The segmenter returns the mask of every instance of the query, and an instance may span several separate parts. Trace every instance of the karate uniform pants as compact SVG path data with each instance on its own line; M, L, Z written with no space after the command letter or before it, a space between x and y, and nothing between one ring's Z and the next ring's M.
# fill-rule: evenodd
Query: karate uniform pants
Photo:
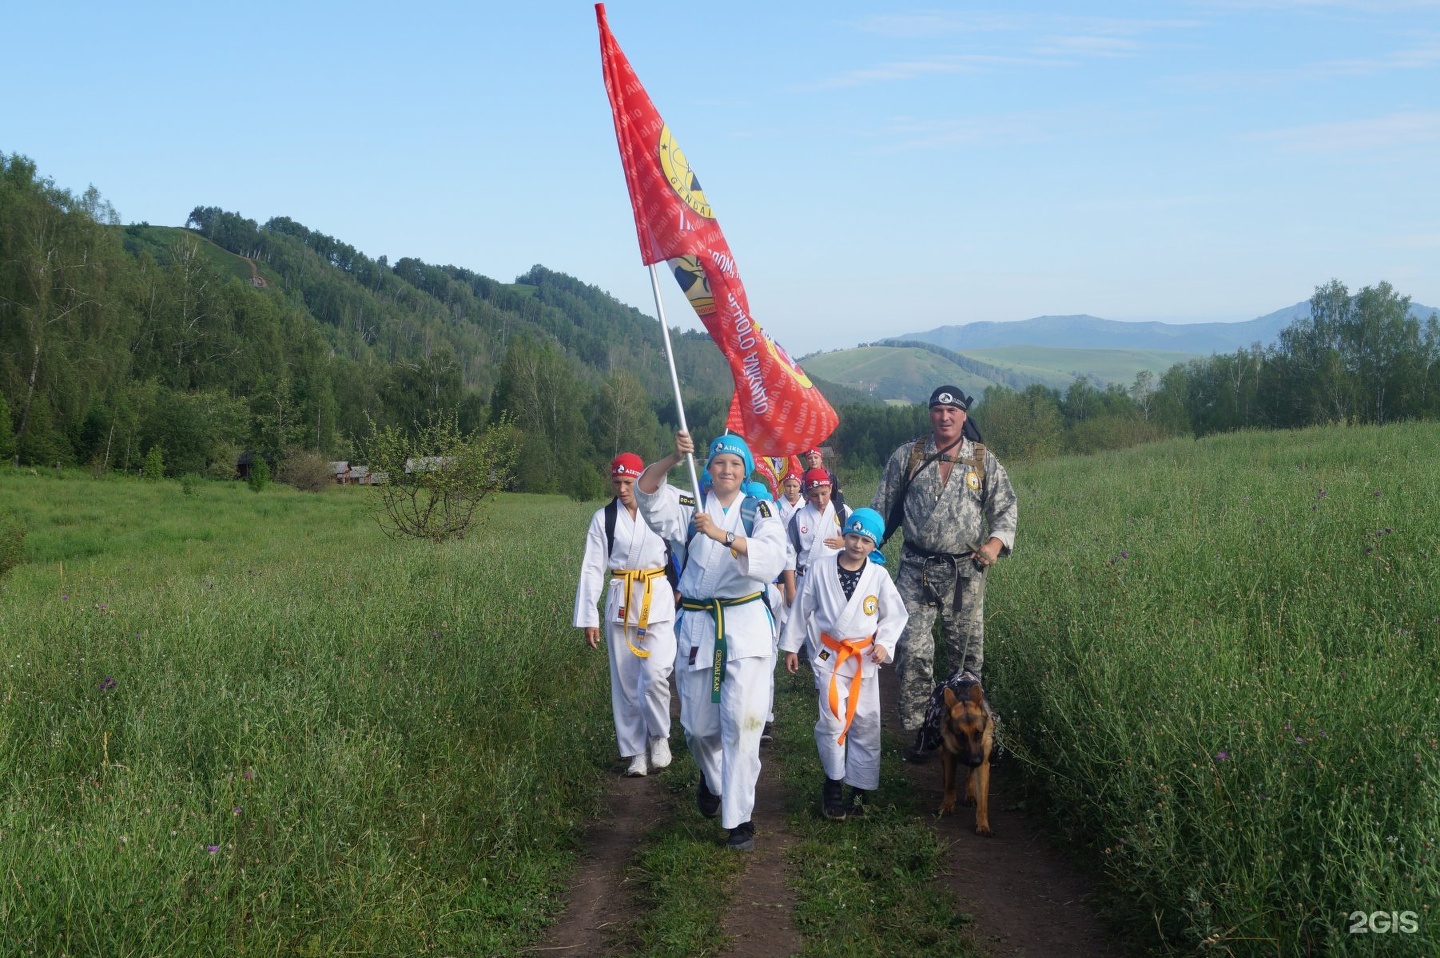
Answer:
M681 720L690 752L712 792L721 795L721 825L728 830L751 820L755 801L755 790L761 766L759 754L760 740L773 687L775 655L731 659L727 664L719 704L711 701L712 669L679 670L676 681L681 701Z
M815 738L822 767L827 778L841 780L855 788L869 791L878 788L881 751L881 722L878 674L863 679L859 693L859 702L844 744L838 744L837 740L843 730L857 662L852 658L846 661L838 675L823 665L815 670L819 689L819 717L815 727ZM832 674L835 678L838 716L830 709L829 692Z
M635 628L612 623L608 626L607 635L613 712L619 753L627 758L646 753L651 738L670 736L670 678L674 666L677 645L671 621L649 623L644 641L637 638ZM647 659L636 656L627 645L627 632L629 642L650 654Z

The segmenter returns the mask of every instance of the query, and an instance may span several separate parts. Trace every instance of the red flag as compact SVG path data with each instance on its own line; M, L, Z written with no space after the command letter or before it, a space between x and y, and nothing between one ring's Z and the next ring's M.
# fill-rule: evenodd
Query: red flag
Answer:
M770 490L772 495L778 499L781 493L780 486L780 481L777 477L772 466L773 459L765 456L756 456L755 461L755 473L759 475Z
M755 455L789 456L821 443L838 425L838 415L802 371L750 315L748 303L733 257L696 176L610 32L602 2L596 4L605 84L612 108L619 150L633 209L642 261L646 266L666 260L686 296L730 366L736 389L726 426L745 438Z

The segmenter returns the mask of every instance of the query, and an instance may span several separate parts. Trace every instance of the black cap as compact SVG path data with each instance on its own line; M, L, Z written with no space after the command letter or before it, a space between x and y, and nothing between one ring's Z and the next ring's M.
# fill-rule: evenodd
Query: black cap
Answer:
M952 385L939 386L932 394L928 405L932 408L938 405L946 405L955 407L966 412L971 401L960 388Z

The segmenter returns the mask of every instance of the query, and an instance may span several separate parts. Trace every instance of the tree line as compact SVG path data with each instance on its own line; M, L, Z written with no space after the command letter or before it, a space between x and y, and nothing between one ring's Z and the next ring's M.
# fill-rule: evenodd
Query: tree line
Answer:
M1019 458L1038 458L1124 447L1177 435L1201 436L1240 429L1285 429L1327 424L1371 424L1440 418L1440 321L1434 313L1423 319L1412 314L1410 299L1383 282L1353 294L1337 279L1316 288L1308 314L1292 322L1269 348L1262 345L1175 365L1160 377L1142 371L1128 388L1114 383L1101 388L1081 377L1064 391L1033 385L1021 391L991 386L977 412L997 450Z
M57 186L23 156L0 154L0 459L18 464L87 466L98 472L139 470L154 450L166 474L232 476L244 451L275 462L298 451L344 460L374 428L417 429L435 413L453 414L464 432L507 429L520 450L513 487L590 498L604 493L604 464L619 450L661 455L677 425L660 332L654 321L595 287L538 265L509 284L455 266L375 257L283 216L261 223L215 207L195 207L185 229L124 224L93 187L78 195ZM1078 380L1067 389L990 387L973 412L988 442L1003 456L1029 458L1113 448L1173 435L1334 422L1383 422L1440 415L1440 351L1434 316L1422 322L1409 315L1409 300L1383 283L1355 295L1334 280L1316 291L1310 315L1285 330L1277 343L1175 366L1159 378L1144 372L1129 388ZM831 445L844 471L875 471L896 445L929 429L921 406L885 406L854 390L818 381L842 418ZM721 433L733 386L722 356L703 332L671 330L690 426L699 438Z

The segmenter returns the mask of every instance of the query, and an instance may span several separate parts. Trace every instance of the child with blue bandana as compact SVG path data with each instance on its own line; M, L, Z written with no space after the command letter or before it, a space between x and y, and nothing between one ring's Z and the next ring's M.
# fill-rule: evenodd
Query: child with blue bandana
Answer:
M824 774L821 799L823 815L834 820L862 814L866 793L878 787L881 749L881 717L878 684L878 667L893 660L896 644L909 618L902 599L882 564L883 556L876 550L884 535L884 520L872 509L862 507L849 516L843 528L844 550L817 560L802 581L780 642L787 670L793 675L799 669L799 651L804 645L816 676L819 698L815 738Z
M684 544L685 564L679 583L682 610L676 626L676 684L687 745L701 773L696 804L706 817L718 817L729 833L725 846L740 852L754 849L753 807L760 766L759 747L773 686L775 651L772 618L762 597L786 564L786 535L772 502L748 500L742 488L753 467L753 457L743 438L727 434L711 443L706 470L710 483L699 501L667 484L667 473L695 450L687 431L676 434L675 453L646 467L635 487L638 510L651 529L664 539Z

